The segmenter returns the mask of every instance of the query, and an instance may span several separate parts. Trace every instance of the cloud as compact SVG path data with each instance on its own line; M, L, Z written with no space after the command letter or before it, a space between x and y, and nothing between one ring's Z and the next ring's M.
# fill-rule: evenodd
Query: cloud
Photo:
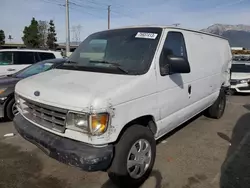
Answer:
M236 24L246 24L250 23L250 14L247 8L250 3L245 0L189 0L136 0L138 1L128 0L125 2L121 0L110 0L96 1L98 0L88 1L74 0L76 5L71 4L70 15L70 26L78 25L82 25L81 34L81 40L91 33L97 31L107 29L107 6L105 5L111 4L111 26L112 28L130 25L141 25L145 24L164 25L170 25L176 23L180 23L182 27L197 29L201 29L209 26L215 23ZM47 20L52 19L55 21L56 29L58 36L58 41L63 42L65 41L65 11L63 6L59 6L58 4L63 4L65 0L25 0L21 1L17 0L1 0L1 4L0 11L3 16L0 21L0 26L6 33L6 35L11 34L13 37L15 42L22 42L21 37L24 26L29 25L31 18L34 17L38 20Z

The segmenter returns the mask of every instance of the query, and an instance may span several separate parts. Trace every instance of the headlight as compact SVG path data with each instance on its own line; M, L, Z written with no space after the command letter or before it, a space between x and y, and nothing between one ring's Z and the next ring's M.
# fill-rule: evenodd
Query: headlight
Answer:
M85 113L69 112L67 115L66 124L66 128L69 129L81 132L89 133L93 135L100 135L104 133L107 129L109 121L109 115L108 113L104 113L92 114L90 115Z
M244 79L246 80L240 80L240 83L248 83L250 80L248 79Z
M85 113L81 113L69 112L67 115L66 124L66 128L73 130L79 131L81 132L85 132L89 131L88 127L89 123L89 116Z
M3 94L7 88L0 88L0 94Z

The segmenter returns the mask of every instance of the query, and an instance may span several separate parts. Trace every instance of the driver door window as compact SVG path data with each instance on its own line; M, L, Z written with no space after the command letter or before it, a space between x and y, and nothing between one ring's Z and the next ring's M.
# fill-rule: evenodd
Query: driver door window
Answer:
M185 43L183 35L181 32L177 32L172 31L168 32L162 51L162 56L160 62L160 71L161 75L166 75L164 66L168 63L166 57L167 56L171 55L188 58L187 57L187 55ZM164 51L164 55L163 57L163 53Z
M181 56L187 58L187 56L185 44L184 38L182 34L183 33L177 32L168 32L167 37L164 44L164 50L169 51L169 55Z

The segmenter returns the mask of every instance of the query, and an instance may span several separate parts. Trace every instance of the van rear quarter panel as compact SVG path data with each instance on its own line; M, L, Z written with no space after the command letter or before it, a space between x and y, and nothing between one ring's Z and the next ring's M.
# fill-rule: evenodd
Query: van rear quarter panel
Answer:
M190 63L191 67L191 71L193 76L192 79L192 83L194 91L198 94L194 99L193 97L194 102L203 98L204 97L212 94L219 91L221 87L227 80L225 75L229 74L229 70L231 58L231 53L229 45L227 40L217 37L199 33L191 32L184 32L188 54L188 59Z

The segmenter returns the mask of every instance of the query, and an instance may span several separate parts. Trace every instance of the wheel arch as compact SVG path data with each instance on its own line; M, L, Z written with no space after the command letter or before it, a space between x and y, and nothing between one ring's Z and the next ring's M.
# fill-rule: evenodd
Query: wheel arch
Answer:
M117 143L119 141L121 137L128 128L136 124L146 127L148 127L154 136L157 132L157 127L154 116L150 115L144 115L142 116L141 116L132 120L125 125L121 130L117 139L116 140Z
M14 93L13 93L9 94L9 95L6 100L4 106L4 116L6 116L7 110L6 108L9 103L14 97Z

